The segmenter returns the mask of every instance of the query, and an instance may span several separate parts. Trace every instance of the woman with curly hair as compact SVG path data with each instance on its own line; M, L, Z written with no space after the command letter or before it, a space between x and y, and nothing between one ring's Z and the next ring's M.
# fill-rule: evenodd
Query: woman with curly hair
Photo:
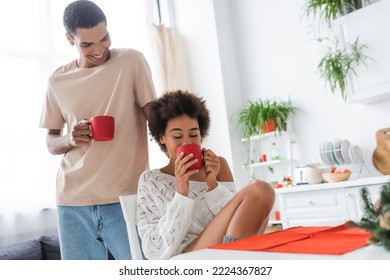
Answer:
M204 163L202 169L189 170L190 166L197 162L191 154L184 156L183 152L176 156L176 148L182 145L192 143L201 144L203 139L207 136L210 125L209 112L202 98L192 93L180 91L168 92L150 104L149 130L152 136L169 158L169 164L159 169L147 170L140 176L138 188L138 206L137 217L138 229L142 242L143 251L147 259L168 259L175 255L201 249L224 242L229 242L256 234L263 234L267 225L269 214L274 204L275 196L274 191L268 183L257 180L250 183L237 192L232 173L226 160L222 157L218 156L210 149L203 147L202 154Z

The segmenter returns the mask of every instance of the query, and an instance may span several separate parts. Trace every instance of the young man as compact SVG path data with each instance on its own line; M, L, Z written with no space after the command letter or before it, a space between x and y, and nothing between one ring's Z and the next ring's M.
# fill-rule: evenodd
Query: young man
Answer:
M46 96L41 116L40 127L48 129L47 142L48 150L55 155L64 154L57 177L57 201L59 232L62 259L107 259L107 249L112 253L115 259L131 259L126 228L119 201L119 195L136 193L139 175L148 167L148 156L146 122L148 116L149 104L156 96L148 63L140 52L130 49L110 49L111 42L105 15L99 7L91 1L79 0L68 5L64 12L64 23L67 41L78 49L79 58L57 69L49 78ZM115 132L114 139L110 141L96 141L91 138L89 119L97 115L109 115L115 117ZM66 124L67 132L62 133Z

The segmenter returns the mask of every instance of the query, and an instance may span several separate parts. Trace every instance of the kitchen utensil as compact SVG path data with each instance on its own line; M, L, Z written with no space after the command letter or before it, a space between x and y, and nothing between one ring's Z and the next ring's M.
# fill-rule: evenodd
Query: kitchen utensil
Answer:
M317 184L322 183L323 179L322 172L323 172L322 168L317 167L313 166L307 166L305 169L305 173L306 179L308 184Z
M329 165L333 165L336 164L333 157L333 144L331 142L327 142L325 148L325 157L326 155L327 160L329 163Z
M352 162L352 161L349 155L349 151L350 145L351 145L349 141L345 139L341 143L340 150L341 148L341 155L346 164L348 164Z
M95 116L90 119L90 122L92 134L92 138L96 141L108 141L113 139L114 137L115 128L114 117L110 116L103 115L101 116Z
M352 162L361 162L363 159L363 154L361 148L357 145L353 145L351 146L350 147L349 153L351 160L352 158Z
M306 176L306 169L307 165L300 165L295 168L294 176L295 184L295 185L299 185L308 184Z
M342 140L338 138L334 141L333 147L334 145L334 155L338 163L339 162L340 164L344 164L345 162L342 157L341 152L341 146Z
M187 171L197 169L199 170L202 169L203 165L202 153L201 146L197 144L193 143L189 144L185 144L178 147L177 146L176 153L178 155L182 152L184 153L184 157L185 156L189 154L193 154L193 158L191 158L191 160L196 159L199 161L197 162L188 168Z
M324 141L321 145L320 148L320 152L321 158L324 164L329 165L335 165L332 154L333 145L332 143L328 141Z
M390 128L383 128L385 129L378 130L376 134L377 146L373 153L372 160L373 163L377 170L383 174L384 175L389 175L390 173Z

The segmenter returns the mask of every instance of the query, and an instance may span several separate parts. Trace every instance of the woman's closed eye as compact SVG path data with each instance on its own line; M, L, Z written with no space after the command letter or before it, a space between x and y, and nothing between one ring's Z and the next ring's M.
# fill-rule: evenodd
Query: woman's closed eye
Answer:
M199 134L193 134L191 135L187 136L190 138L199 138ZM180 139L184 137L182 136L179 136L175 137L175 139Z

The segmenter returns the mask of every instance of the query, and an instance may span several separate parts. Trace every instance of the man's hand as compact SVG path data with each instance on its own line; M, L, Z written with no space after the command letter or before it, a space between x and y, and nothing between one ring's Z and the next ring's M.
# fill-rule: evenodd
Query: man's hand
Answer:
M77 123L73 128L72 132L70 133L69 140L70 145L75 146L79 146L84 143L89 143L91 136L90 137L91 132L89 122L89 121L85 119Z

